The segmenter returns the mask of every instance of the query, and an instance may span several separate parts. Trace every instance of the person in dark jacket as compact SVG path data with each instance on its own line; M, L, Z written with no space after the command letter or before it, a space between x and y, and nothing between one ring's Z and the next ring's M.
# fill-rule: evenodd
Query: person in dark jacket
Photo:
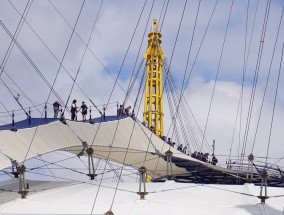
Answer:
M216 158L214 154L213 153L212 161L212 165L216 165L218 163L218 159Z
M77 100L73 100L71 107L71 120L74 121L76 119L77 122L77 116L78 108L76 104L77 102Z
M54 117L55 118L59 117L58 116L58 114L60 110L61 104L57 101L56 101L53 103Z
M86 121L87 111L88 108L84 101L83 101L81 106L81 110L82 116L83 121Z

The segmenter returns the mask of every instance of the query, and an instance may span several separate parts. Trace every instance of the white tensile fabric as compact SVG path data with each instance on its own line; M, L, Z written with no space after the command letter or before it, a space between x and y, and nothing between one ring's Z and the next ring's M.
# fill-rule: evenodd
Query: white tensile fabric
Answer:
M0 214L104 214L111 209L113 213L117 215L133 214L147 214L154 215L158 214L169 215L177 214L214 215L282 215L284 198L283 195L283 188L268 187L268 191L270 198L266 200L266 204L260 204L260 199L256 198L259 194L259 187L252 184L236 185L205 185L189 183L176 183L173 181L167 181L164 183L147 183L146 188L148 193L144 200L139 200L139 195L137 195L139 183L119 183L117 191L117 183L102 183L100 186L98 181L91 181L88 183L78 183L53 189L49 189L35 193L30 193L26 199L22 199L18 198L6 203L0 205Z
M26 159L30 159L39 155L58 150L65 150L77 154L84 149L82 142L86 142L88 146L94 148L94 156L119 162L137 168L144 166L156 177L166 175L167 166L167 162L159 156L160 153L164 154L169 148L174 154L174 156L186 159L192 159L181 153L164 142L147 128L140 123L135 121L131 118L125 118L123 119L93 124L80 122L68 121L66 125L58 121L32 128L20 129L16 132L4 130L0 132L0 147L1 151L0 158L0 170L11 166L10 158L21 162ZM186 170L173 165L173 174L178 174L185 173ZM229 171L222 168L222 171ZM211 167L214 168L221 168L219 167Z

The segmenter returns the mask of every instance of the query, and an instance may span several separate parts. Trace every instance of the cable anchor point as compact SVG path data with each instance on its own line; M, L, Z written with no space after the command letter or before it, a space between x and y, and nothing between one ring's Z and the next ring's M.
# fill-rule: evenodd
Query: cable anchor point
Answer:
M105 213L103 214L106 215L114 215L114 213L110 210Z
M248 167L247 171L246 180L248 183L252 182L253 178L253 165L254 155L251 153L248 157Z
M93 155L94 151L93 148L90 147L86 149L86 153L88 154L88 166L89 172L88 176L89 176L91 180L94 180L96 175L95 172L95 168L94 164Z
M139 183L139 192L136 193L139 195L140 195L140 200L144 200L145 199L145 195L149 194L148 193L147 191L146 193L146 175L147 169L143 166L142 166L138 169L140 177L138 178L140 178ZM142 183L143 185L143 191L142 191L141 187L142 189Z
M165 153L167 160L167 178L168 180L172 180L173 176L172 165L172 158L173 152L169 150L165 152Z
M258 197L261 201L262 204L265 204L265 200L269 198L267 195L267 180L268 174L266 169L264 169L261 173L260 175L262 179L261 182L260 195ZM263 187L264 189L264 196L263 193Z
M21 165L17 167L17 171L19 174L19 189L18 193L20 194L22 199L25 199L29 191L28 192L29 186L30 185L25 186L25 175L26 167L23 165Z

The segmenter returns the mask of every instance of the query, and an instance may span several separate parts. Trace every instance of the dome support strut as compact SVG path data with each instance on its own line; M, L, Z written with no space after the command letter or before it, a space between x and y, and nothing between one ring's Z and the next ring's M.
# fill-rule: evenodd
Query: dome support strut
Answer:
M146 175L147 169L143 166L138 169L140 175L139 186L139 192L136 193L139 195L140 195L140 200L144 200L145 199L145 195L149 194L148 193L147 191L146 193ZM143 185L143 191L142 191L141 187L142 189L142 183Z
M88 165L89 173L88 175L92 181L93 179L94 181L95 175L96 177L95 170L93 156L93 152L94 152L93 148L90 147L86 149L86 151L88 155Z
M17 171L19 172L19 189L18 193L20 194L22 199L25 199L28 193L28 183L26 188L25 183L25 175L26 167L24 165L20 165L22 166L17 167Z
M248 168L246 178L247 182L252 182L253 178L253 163L254 157L252 153L248 156Z
M265 168L261 173L261 178L262 178L261 182L260 195L259 194L258 198L261 199L261 203L264 204L265 204L265 200L269 198L267 195L267 180L268 174ZM264 189L264 196L263 193L263 187Z

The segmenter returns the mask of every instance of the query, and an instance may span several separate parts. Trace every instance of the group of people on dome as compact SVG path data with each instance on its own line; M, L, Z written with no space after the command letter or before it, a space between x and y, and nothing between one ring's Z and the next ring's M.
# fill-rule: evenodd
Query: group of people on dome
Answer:
M218 160L214 154L212 154L212 158L210 161L209 157L209 153L205 153L194 151L190 156L190 153L187 145L183 146L183 144L177 144L170 139L172 138L167 138L164 136L162 136L161 139L170 145L170 146L175 147L176 144L177 146L177 150L191 157L209 164L216 165L218 162Z
M214 154L212 154L212 158L210 161L209 157L209 153L204 153L195 151L191 155L188 146L188 145L183 146L183 144L177 144L168 137L168 138L165 136L160 136L161 139L168 144L173 147L177 146L176 147L176 149L181 152L191 157L209 164L216 165L218 161L218 160ZM150 129L153 133L155 133L155 129L154 126L150 126L149 130ZM143 121L142 124L147 127L147 123Z
M71 119L72 121L76 120L77 122L77 113L81 111L82 115L82 121L86 121L87 112L88 108L84 101L82 101L82 104L79 108L77 105L77 100L73 100L71 107ZM218 160L214 154L212 154L212 158L210 161L209 157L209 153L205 153L194 151L191 155L191 157L196 159L210 164L215 165L218 163ZM177 146L177 150L189 156L190 154L189 150L187 145L183 146L183 144L177 144L168 137L164 136L160 136L161 139L174 148L176 144ZM120 105L118 109L117 110L117 116L132 116L131 111L131 105L124 109L124 105ZM54 114L54 118L58 118L58 112L62 110L61 105L58 101L57 101L53 103ZM152 125L149 129L154 133L155 133L155 129ZM143 125L147 127L147 126L146 122L142 122Z
M86 121L87 112L88 108L84 101L82 101L82 103L80 107L77 106L77 100L74 99L71 105L71 119L72 121L76 120L77 122L77 113L80 112L82 113L82 121ZM56 100L53 104L54 116L54 118L57 118L58 116L59 111L62 111L62 105L57 101Z
M117 116L132 116L131 111L131 106L129 106L125 108L124 109L124 105L120 105L118 109L117 110Z
M194 151L191 155L191 157L196 159L210 164L215 165L218 163L218 160L214 154L212 154L212 160L209 159L209 153L204 153L195 151L195 153Z

